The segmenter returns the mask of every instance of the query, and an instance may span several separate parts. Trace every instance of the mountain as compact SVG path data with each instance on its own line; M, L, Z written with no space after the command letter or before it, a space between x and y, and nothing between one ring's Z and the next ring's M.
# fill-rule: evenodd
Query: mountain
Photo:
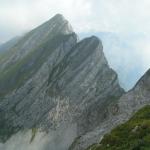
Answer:
M64 41L70 39L70 38L75 36L76 35L72 36L71 33L74 34L72 30L68 24L67 26L68 22L60 15L58 15L54 18L28 33L14 46L9 50L7 54L3 55L2 56L0 60L1 65L0 68L0 92L0 97L2 94L2 96L19 87L23 83L31 77L31 73L33 75L41 65L47 58L48 55L60 44ZM64 51L68 50L69 49L65 48ZM75 44L73 43L69 42L71 43L69 44ZM51 51L48 49L52 49ZM63 51L60 52L63 53ZM69 45L68 46L70 49Z
M99 143L105 134L109 132L115 127L125 122L133 116L138 110L147 105L150 105L150 92L149 94L150 88L150 70L148 70L138 82L133 89L126 93L121 96L120 99L111 105L109 107L107 113L108 116L106 120L97 128L93 128L93 131L89 132L84 135L83 135L75 140L70 149L81 149L79 150L85 149L94 143ZM142 124L142 120L138 122Z
M5 55L1 55L0 60L1 65L0 68L0 142L1 140L0 148L8 150L13 148L13 150L20 150L20 144L23 150L26 149L31 150L35 148L38 150L46 150L50 148L53 150L67 150L75 138L87 133L100 126L100 124L107 119L107 109L121 97L124 91L119 85L117 75L114 70L110 68L104 55L102 43L99 38L92 36L79 41L70 24L62 15L58 14L45 23L20 38L18 42L9 49Z
M0 53L6 52L8 50L16 44L17 44L18 40L19 42L20 37L16 37L3 44L0 44Z
M92 36L79 40L77 35L73 30L69 23L61 14L57 14L45 23L34 29L22 37L4 53L0 53L0 138L0 150L55 150L83 150L95 143L99 143L103 136L116 126L126 122L133 114L146 105L150 104L149 96L150 82L150 70L146 72L144 76L140 79L133 89L128 92L126 92L120 87L117 74L114 70L110 68L103 51L103 46L101 41L97 36Z
M131 35L125 35L120 33L110 32L95 32L94 35L95 35L101 39L104 47L104 50L103 50L108 61L111 68L112 67L117 73L119 78L120 84L123 88L127 91L133 88L137 81L138 81L148 68L143 66L142 57L139 53L139 49L137 47L137 40L139 44L142 38L146 40L146 38L144 35L140 34L132 35L132 33L129 34ZM82 39L83 38L90 35L92 33L82 33L79 35ZM133 57L135 58L137 59L133 59ZM140 51L144 51L142 50L140 50Z

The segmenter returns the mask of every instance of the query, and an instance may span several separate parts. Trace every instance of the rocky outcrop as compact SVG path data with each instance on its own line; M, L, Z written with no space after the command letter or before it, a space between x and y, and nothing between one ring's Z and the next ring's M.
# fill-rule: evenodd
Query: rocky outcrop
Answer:
M102 42L95 36L90 37L78 42L76 35L67 21L60 15L56 15L52 19L23 36L15 46L10 49L10 53L1 60L0 75L0 94L1 98L0 105L0 122L1 126L0 133L1 142L5 142L11 136L15 133L24 130L36 128L39 130L49 133L56 131L60 132L69 129L74 132L69 132L72 139L90 132L97 128L109 117L107 112L110 105L114 104L117 100L125 91L119 86L117 75L109 66L103 52ZM63 149L67 149L69 144Z
M79 150L85 149L89 146L95 143L99 143L100 141L103 137L103 135L107 133L112 129L118 125L123 123L127 121L133 114L143 107L147 105L150 105L150 92L149 94L150 88L150 70L148 70L145 74L138 82L133 89L128 92L121 97L117 102L111 105L110 106L108 109L108 115L109 117L97 128L93 128L94 130L85 134L74 141L74 142L70 148L70 149Z

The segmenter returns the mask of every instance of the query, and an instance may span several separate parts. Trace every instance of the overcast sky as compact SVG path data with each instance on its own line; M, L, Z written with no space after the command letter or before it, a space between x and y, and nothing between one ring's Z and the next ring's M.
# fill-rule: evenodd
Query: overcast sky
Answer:
M73 27L75 31L80 34L85 33L111 32L116 34L124 40L126 40L127 44L134 48L127 51L128 55L130 55L130 51L134 51L139 58L132 58L126 62L128 62L128 67L132 63L131 59L139 61L143 68L143 73L146 69L150 68L150 0L0 0L0 43L4 42L17 35L20 35L30 30L48 20L57 13L63 14L65 18L69 20ZM118 57L123 54L119 50L115 53L119 53Z
M47 20L57 13L61 13L70 21L76 32L91 32L96 31L94 32L100 31L117 32L130 33L128 32L137 33L150 34L150 0L0 0L0 41L4 41L10 38L10 37L27 31Z

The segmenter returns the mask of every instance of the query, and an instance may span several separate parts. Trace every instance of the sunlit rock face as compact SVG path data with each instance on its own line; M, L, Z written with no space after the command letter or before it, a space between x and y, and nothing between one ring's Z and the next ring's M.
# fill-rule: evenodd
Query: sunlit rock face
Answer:
M10 150L10 146L14 147L14 150L24 150L26 144L26 149L30 149L45 150L49 149L54 150L67 150L75 138L85 134L100 126L109 116L108 111L109 106L116 103L117 99L125 92L119 85L117 75L109 66L103 52L103 47L100 39L94 36L86 38L79 42L77 36L73 31L69 23L65 20L63 16L58 14L47 22L28 33L17 42L4 56L0 58L0 100L0 138L2 149ZM34 140L32 140L32 133L34 136Z

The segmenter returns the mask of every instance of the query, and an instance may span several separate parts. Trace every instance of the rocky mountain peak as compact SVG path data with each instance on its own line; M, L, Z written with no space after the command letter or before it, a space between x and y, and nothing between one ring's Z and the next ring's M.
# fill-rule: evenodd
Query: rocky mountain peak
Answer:
M59 14L54 15L54 17L50 19L57 19L55 18L60 19L61 19L65 20L64 16L62 14L58 13Z
M46 22L34 29L25 36L26 38L26 36L30 36L30 40L36 40L39 42L37 43L42 42L46 39L50 40L50 39L55 37L55 36L71 34L74 33L74 32L70 24L61 14L58 14L56 15Z
M39 129L50 134L55 131L56 135L59 135L62 131L66 135L67 132L71 133L69 139L65 140L63 134L56 138L51 138L55 140L58 138L62 138L64 143L68 142L68 144L63 144L64 148L62 149L62 144L57 150L66 150L75 138L93 130L93 128L97 128L108 117L107 112L109 105L117 101L124 92L124 91L119 84L117 75L114 70L110 68L105 57L101 40L95 36L89 37L77 42L77 36L73 31L68 21L62 16L62 15L58 14L40 26L34 29L19 40L19 42L9 51L13 52L4 59L0 69L0 94L1 98L0 107L0 124L2 124L0 131L3 135L0 134L0 140L3 142L7 141L16 132L24 130ZM46 146L51 147L51 143L48 142ZM9 133L6 131L9 127ZM54 147L57 146L56 142Z
M62 14L56 14L56 15L46 22L45 25L49 25L48 26L50 30L52 28L56 30L56 33L58 31L63 34L69 34L74 32L72 27L70 23L65 18Z
M53 16L49 21L52 21L53 19L53 21L61 23L62 22L66 22L67 21L68 22L62 14L57 14Z

